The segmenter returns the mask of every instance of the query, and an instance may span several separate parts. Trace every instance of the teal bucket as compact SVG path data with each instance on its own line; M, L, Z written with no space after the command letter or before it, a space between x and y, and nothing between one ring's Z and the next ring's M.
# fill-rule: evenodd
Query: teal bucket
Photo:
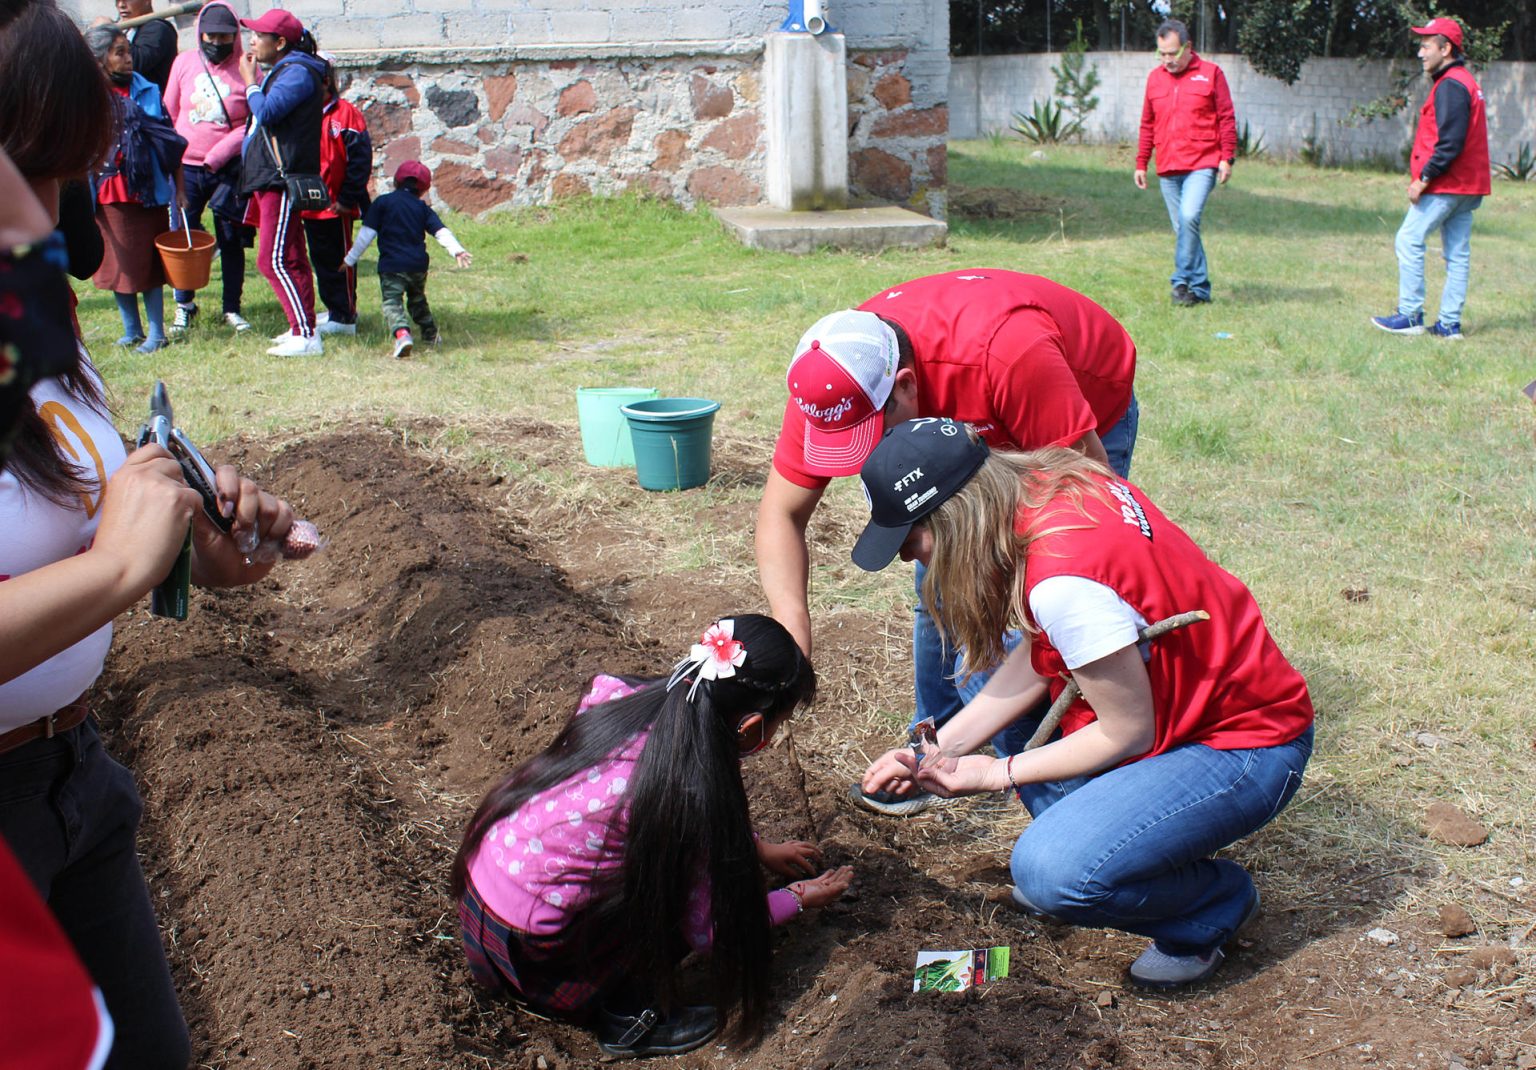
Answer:
M625 404L656 398L659 391L653 388L623 387L598 388L582 387L576 391L579 426L585 459L589 465L608 467L633 467L635 460L628 424L621 410Z
M637 479L642 488L655 491L688 489L706 484L710 473L712 427L714 415L720 408L719 402L696 398L664 398L634 402L621 409L629 424L633 441Z

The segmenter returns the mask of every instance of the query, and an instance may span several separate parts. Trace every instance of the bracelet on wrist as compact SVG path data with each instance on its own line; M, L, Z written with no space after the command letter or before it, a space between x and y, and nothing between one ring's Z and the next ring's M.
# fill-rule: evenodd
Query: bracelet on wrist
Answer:
M794 885L790 885L785 888L794 899L797 905L797 913L803 913L805 907L803 893Z
M1006 760L1005 767L1010 789L1016 792L1020 786L1014 778L1012 770L1012 761L1018 755L1010 754Z

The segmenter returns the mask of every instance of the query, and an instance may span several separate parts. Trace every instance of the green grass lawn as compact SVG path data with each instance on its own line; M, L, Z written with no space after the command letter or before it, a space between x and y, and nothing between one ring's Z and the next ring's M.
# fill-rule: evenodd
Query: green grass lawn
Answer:
M429 292L446 344L402 363L389 359L370 254L360 286L365 328L357 340L328 341L325 359L290 362L265 356L263 339L283 326L269 287L251 272L245 310L259 330L247 341L205 322L191 341L147 357L113 349L119 329L109 296L81 288L87 343L113 391L124 430L136 426L152 380L167 379L181 424L201 443L233 434L282 435L356 421L390 425L436 416L448 425L438 444L560 493L602 500L604 473L551 471L476 445L476 426L525 418L574 425L577 386L639 384L722 401L715 455L735 468L766 468L784 399L783 373L798 335L817 317L912 276L976 265L1039 272L1085 292L1118 316L1138 342L1142 421L1133 477L1210 552L1254 589L1281 644L1310 680L1322 721L1314 785L1335 784L1408 825L1430 798L1447 798L1479 813L1496 831L1488 851L1444 857L1491 880L1531 869L1536 626L1531 404L1518 391L1536 375L1536 187L1499 183L1476 216L1465 342L1388 336L1367 322L1395 305L1397 269L1391 243L1405 206L1403 177L1244 160L1204 216L1216 300L1207 307L1176 309L1167 300L1172 241L1160 196L1133 188L1128 147L1051 148L1041 160L1019 143L967 142L951 145L950 180L958 187L1013 187L1039 198L1043 210L1014 221L953 221L948 248L865 257L826 252L800 258L739 248L709 216L633 199L574 202L451 226L477 258L471 271L454 271L438 249ZM750 480L643 502L680 568L711 560L750 571L750 531L699 523L712 505L755 500ZM816 560L817 607L889 607L904 597L907 574L865 578L846 564L846 547L823 547ZM864 505L852 481L841 481L826 516L860 525ZM1411 737L1424 729L1455 741L1451 749L1420 755ZM1429 267L1432 315L1443 271L1433 245ZM216 285L204 292L204 316L217 311Z

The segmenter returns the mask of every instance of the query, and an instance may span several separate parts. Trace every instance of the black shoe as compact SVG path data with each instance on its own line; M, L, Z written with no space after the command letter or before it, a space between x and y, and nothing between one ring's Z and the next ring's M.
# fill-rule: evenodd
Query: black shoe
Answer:
M1187 285L1180 283L1173 287L1171 298L1172 303L1178 305L1188 305L1193 303L1192 296Z
M620 1058L641 1058L660 1055L676 1055L694 1050L713 1038L718 1030L717 1014L713 1006L687 1006L665 1016L657 1009L646 1009L634 1015L599 1009L594 1027L599 1047L605 1054Z

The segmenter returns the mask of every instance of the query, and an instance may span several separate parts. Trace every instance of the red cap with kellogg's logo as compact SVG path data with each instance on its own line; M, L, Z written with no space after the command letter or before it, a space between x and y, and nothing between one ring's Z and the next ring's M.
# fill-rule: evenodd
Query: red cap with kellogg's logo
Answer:
M883 430L882 410L889 397L898 365L898 347L894 330L872 313L845 309L822 318L803 335L786 375L790 396L805 418L804 458L808 470L814 475L830 477L856 474L877 443Z

